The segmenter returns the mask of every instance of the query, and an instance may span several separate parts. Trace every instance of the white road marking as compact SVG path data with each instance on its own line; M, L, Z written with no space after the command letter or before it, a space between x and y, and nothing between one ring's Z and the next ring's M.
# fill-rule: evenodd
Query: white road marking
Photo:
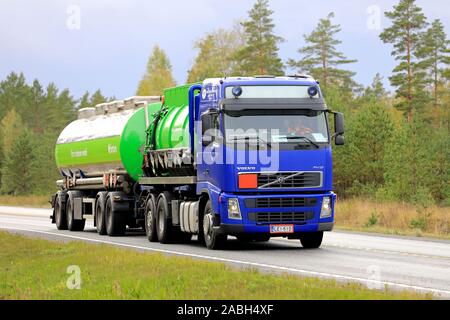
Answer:
M98 243L107 244L124 247L169 254L222 262L256 267L301 274L317 277L359 282L365 284L370 284L395 287L405 289L413 290L426 293L433 293L433 294L450 296L450 291L446 290L425 287L385 281L368 279L343 275L305 270L279 266L239 260L229 259L197 254L181 252L170 250L159 249L120 243L112 241L93 239L77 236L62 234L51 232L30 229L0 226L1 230L2 229L40 233L50 235Z

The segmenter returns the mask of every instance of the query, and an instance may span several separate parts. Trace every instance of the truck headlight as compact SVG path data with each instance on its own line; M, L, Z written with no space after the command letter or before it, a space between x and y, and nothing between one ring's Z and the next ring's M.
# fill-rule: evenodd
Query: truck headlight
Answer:
M229 200L228 198L228 218L231 219L242 220L242 218L240 210L239 203L238 199L234 198L230 198Z
M320 218L327 218L331 217L332 213L331 202L331 197L329 197L327 196L323 198L321 212L320 214Z

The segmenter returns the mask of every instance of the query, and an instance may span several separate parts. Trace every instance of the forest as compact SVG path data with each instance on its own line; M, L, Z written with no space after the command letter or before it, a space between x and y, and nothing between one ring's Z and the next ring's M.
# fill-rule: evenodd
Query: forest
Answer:
M292 52L290 60L284 61L279 57L279 44L285 39L275 33L275 23L269 0L257 0L245 18L228 29L213 30L196 41L193 47L197 55L186 77L186 83L201 81L206 78L238 75L247 76L267 74L278 76L305 72L319 80L329 108L345 113L346 123L346 146L334 149L334 182L336 193L343 198L363 197L379 201L399 201L422 206L437 205L450 207L450 43L441 20L430 21L414 0L401 0L385 14L390 23L380 34L379 41L392 48L392 57L397 65L387 77L392 87L392 93L384 87L382 74L374 74L372 85L365 87L354 80L355 73L345 68L358 62L357 57L348 57L340 49L340 34L345 32L335 21L334 13L326 13L304 36L304 41L297 52ZM69 89L60 89L54 82L44 86L36 79L31 82L20 71L11 73L0 82L0 195L49 195L56 190L55 181L59 176L54 159L54 145L61 130L76 117L77 109L116 99L113 97L105 97L100 90L91 93L87 92L81 97L74 97ZM136 92L129 94L146 95L161 95L163 89L176 85L172 72L172 63L162 47L154 46L142 79L136 79Z

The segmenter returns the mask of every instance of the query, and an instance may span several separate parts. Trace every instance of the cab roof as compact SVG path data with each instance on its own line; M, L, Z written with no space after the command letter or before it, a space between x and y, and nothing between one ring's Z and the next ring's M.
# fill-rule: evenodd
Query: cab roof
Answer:
M277 77L273 76L265 76L243 77L233 77L215 78L211 78L204 80L203 85L216 85L220 86L241 85L262 85L266 84L275 85L277 84L282 85L308 85L319 84L312 76L301 74L297 74L297 75Z

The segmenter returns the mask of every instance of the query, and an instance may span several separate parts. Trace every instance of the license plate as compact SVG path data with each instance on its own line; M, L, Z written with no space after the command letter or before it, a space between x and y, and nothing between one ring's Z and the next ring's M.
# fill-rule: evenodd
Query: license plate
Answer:
M294 233L294 225L270 225L270 233L273 234L283 234Z

